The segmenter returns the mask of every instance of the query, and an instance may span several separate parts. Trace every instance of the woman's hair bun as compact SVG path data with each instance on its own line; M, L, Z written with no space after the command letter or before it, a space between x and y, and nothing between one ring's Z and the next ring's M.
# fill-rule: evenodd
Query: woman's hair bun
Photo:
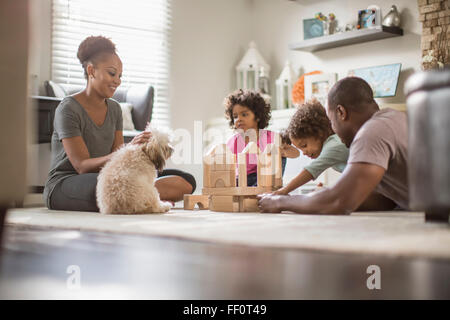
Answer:
M116 54L116 48L114 43L109 39L103 36L91 36L83 40L79 46L77 54L77 58L79 59L80 63L84 65L88 61L98 54L103 53L107 53Z

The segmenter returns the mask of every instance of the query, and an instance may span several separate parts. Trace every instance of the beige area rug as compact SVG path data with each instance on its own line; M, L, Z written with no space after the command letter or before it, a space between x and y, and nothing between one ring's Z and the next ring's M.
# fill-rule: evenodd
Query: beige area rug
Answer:
M176 208L165 214L133 215L102 215L97 213L81 212L53 211L46 208L27 208L9 210L6 219L7 224L14 225L87 231L96 231L140 235L160 236L216 243L264 247L315 250L345 253L378 254L399 257L421 257L450 259L450 224L424 223L424 214L419 212L401 212L355 213L349 216L323 216L288 214L232 213L222 213L205 210L187 211Z

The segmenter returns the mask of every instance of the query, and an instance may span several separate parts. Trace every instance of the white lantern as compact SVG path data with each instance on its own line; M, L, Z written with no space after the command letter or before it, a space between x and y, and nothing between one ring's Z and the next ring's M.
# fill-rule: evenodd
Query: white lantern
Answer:
M270 67L265 61L261 54L257 51L255 42L253 41L249 43L249 48L244 56L236 67L237 75L237 89L253 89L258 90L263 88L259 88L260 83L259 78L260 72L262 69L266 76L268 77L270 71Z
M297 80L297 76L291 67L290 62L286 60L285 66L276 82L276 88L277 108L280 109L292 108L293 105L292 100L292 90L294 82Z

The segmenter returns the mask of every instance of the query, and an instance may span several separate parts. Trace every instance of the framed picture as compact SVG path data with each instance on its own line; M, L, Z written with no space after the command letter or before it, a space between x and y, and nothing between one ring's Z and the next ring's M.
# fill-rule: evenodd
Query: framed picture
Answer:
M369 67L350 70L349 69L348 76L354 76L359 77L363 79L368 82L372 89L374 93L374 98L391 97L396 95L397 86L401 68L401 63L396 63L398 64L393 64Z
M323 22L315 18L311 18L313 19L304 19L303 22L303 26L304 40L322 36L324 35Z
M326 73L322 74L311 75L305 76L305 101L311 100L312 98L316 98L325 108L327 104L327 99L328 93L332 86L336 83L337 79L337 73Z
M357 29L360 29L376 27L381 25L381 12L379 8L377 7L370 7L367 9L358 11L358 18Z

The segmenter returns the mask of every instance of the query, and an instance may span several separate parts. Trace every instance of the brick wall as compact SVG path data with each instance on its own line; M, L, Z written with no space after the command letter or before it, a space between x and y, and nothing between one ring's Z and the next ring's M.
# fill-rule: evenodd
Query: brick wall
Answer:
M423 61L421 66L424 70L436 68L442 63L444 65L449 65L450 37L450 0L418 0L419 12L419 19L422 23L422 32L421 45Z

